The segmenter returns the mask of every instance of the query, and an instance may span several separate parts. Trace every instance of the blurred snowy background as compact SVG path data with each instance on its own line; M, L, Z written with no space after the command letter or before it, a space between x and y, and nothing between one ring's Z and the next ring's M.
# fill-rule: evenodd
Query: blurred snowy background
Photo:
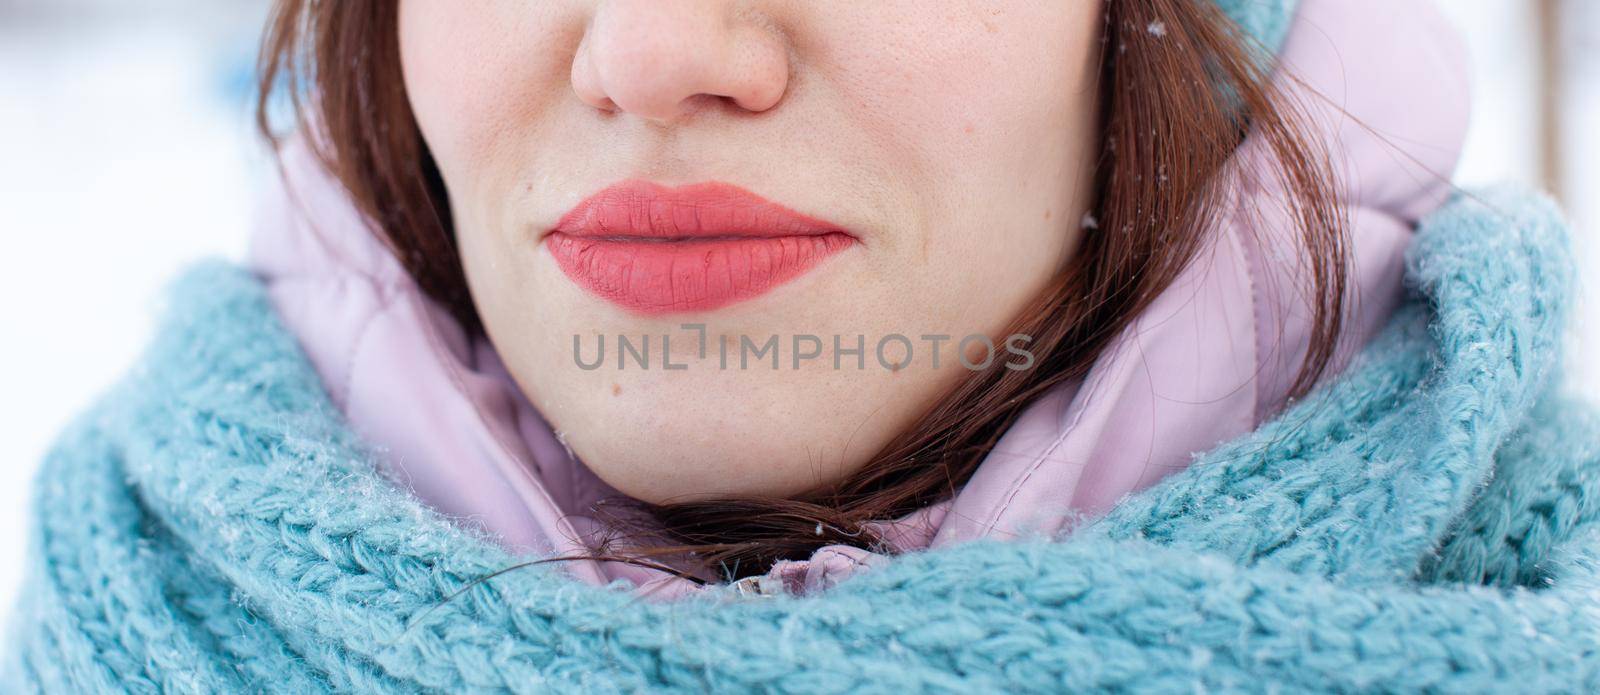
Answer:
M243 254L255 189L271 171L267 157L254 135L250 119L253 61L267 4L262 0L0 0L0 230L9 246L0 256L0 434L0 620L10 607L26 543L26 509L32 470L59 428L126 368L148 337L153 304L161 287L183 265L202 256ZM1585 276L1600 271L1600 77L1600 0L1437 0L1459 25L1475 55L1475 115L1466 155L1456 176L1465 185L1517 179L1544 187L1561 196L1576 224ZM1589 300L1574 340L1573 367L1584 384L1600 390L1600 325L1600 301Z

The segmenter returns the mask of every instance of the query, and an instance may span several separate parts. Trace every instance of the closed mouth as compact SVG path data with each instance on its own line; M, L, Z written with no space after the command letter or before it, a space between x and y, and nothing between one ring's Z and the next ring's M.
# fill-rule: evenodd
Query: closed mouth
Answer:
M628 180L606 188L574 206L546 236L544 243L567 277L583 289L630 312L646 315L706 311L755 298L812 270L830 256L856 243L857 237L841 227L796 212L729 183L711 182L670 188L646 181Z

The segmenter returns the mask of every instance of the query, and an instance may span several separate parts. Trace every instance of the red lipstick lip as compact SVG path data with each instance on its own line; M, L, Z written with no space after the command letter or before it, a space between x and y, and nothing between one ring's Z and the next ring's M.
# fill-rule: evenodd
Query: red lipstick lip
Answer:
M833 254L856 243L857 237L841 227L794 211L737 186L717 181L670 187L639 179L616 183L588 197L563 216L543 241L562 271L580 287L633 313L652 315L679 312L705 311L755 298L807 272Z

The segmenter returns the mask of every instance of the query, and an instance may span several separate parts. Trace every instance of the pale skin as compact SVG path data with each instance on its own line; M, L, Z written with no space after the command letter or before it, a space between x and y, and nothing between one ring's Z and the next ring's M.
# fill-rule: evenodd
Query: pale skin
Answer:
M1093 0L540 0L402 0L399 25L402 66L412 109L448 190L462 263L488 336L522 390L588 467L623 494L657 504L733 495L791 496L844 478L907 428L967 373L956 360L954 340L944 344L937 370L923 341L906 369L881 369L870 352L882 335L988 335L1001 342L1025 305L1071 260L1092 188L1101 4ZM673 186L704 181L730 182L790 208L847 227L859 241L793 281L755 299L699 313L640 317L590 294L563 276L540 239L573 205L600 188L633 177ZM684 323L705 323L711 339L795 335L868 337L867 369L817 359L791 369L786 344L783 368L719 369L714 349L703 362ZM624 368L579 369L573 357L573 335L673 336L671 361L688 369Z

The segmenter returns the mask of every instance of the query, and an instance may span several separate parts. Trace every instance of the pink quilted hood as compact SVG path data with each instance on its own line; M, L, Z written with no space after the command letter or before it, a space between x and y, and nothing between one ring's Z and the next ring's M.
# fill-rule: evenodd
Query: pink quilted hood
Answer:
M372 444L387 474L443 514L482 530L517 552L582 556L599 528L585 512L595 500L615 494L575 459L517 388L486 339L469 335L442 309L421 294L335 181L297 139L280 151L286 176L265 200L249 260L352 427ZM1030 406L955 498L918 514L922 523L896 539L905 550L977 539L1060 533L1185 466L1195 454L1251 430L1281 410L1308 341L1308 318L1292 227L1279 211L1273 190L1240 183L1231 193L1231 211L1215 243L1102 354L1084 379L1057 388ZM1303 100L1333 153L1353 233L1352 309L1336 368L1384 322L1401 298L1402 256L1416 221L1443 202L1464 135L1469 104L1464 50L1453 31L1426 0L1303 0L1280 56L1280 70L1297 75ZM827 588L862 566L888 561L867 551L830 545L806 561L781 563L755 585L804 592ZM576 578L592 583L629 582L653 597L693 592L696 585L663 572L618 563L583 560L563 563ZM1247 160L1266 156L1253 137L1236 155Z

